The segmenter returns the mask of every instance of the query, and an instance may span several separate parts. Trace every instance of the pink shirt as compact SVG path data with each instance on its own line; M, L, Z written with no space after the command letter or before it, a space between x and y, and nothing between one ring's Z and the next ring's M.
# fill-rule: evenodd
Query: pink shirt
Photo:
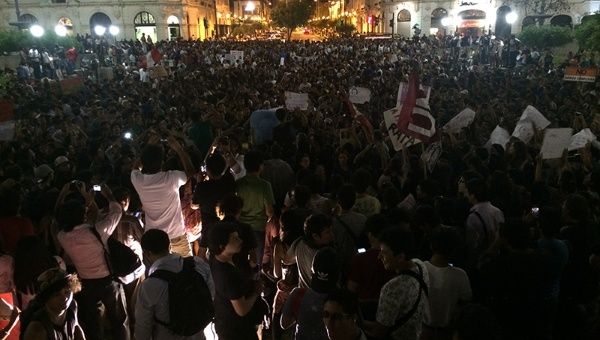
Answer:
M97 279L109 276L110 272L106 263L104 255L104 249L98 239L90 229L92 226L88 224L83 224L75 227L72 231L68 232L60 231L57 236L59 242L67 254L71 259L81 279ZM121 219L122 209L120 205L116 202L110 202L108 214L101 216L95 224L96 229L100 235L105 245L108 239L115 229Z

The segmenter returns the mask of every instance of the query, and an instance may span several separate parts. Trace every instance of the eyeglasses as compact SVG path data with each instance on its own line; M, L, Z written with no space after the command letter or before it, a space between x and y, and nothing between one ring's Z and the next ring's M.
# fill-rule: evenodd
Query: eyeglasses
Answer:
M323 311L322 316L323 319L326 320L330 319L335 322L352 316L351 314L333 313L331 313L327 311Z

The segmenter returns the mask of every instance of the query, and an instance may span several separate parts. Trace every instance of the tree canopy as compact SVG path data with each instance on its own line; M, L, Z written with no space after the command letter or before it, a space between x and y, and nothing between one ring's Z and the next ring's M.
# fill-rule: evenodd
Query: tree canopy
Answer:
M272 11L271 18L276 25L287 29L287 40L290 40L293 29L306 25L313 11L313 0L288 0L286 1L279 1L275 8Z
M575 36L581 48L587 49L595 51L600 51L600 14L596 14L588 18L580 25L576 27L575 32Z
M519 33L518 37L525 45L537 48L547 48L561 46L572 41L572 36L571 29L567 27L553 26L549 26L529 26L525 28Z

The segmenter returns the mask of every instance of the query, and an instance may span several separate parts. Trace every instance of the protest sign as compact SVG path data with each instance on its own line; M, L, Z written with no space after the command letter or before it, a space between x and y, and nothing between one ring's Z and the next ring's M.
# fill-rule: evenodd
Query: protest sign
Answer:
M395 109L388 110L384 112L384 119L388 133L395 151L399 151L406 147L420 143L420 140L411 137L406 135L399 130L397 126L398 119L400 114L399 110Z
M309 102L308 93L299 93L287 91L285 93L285 98L286 108L290 110L300 109L301 110L308 110Z
M534 124L537 130L542 130L546 128L546 127L550 125L550 121L538 111L534 106L528 105L520 117L520 121L528 119Z
M371 98L371 92L369 89L361 87L351 87L349 90L349 98L352 103L357 104L364 104L365 102L369 102Z
M239 61L239 63L243 63L244 61L244 51L236 50L230 50L229 56L230 55L232 61Z
M7 120L9 121L0 122L0 141L8 141L13 139L15 134L15 130L16 122L13 120Z
M532 139L534 135L534 131L532 123L528 120L522 120L517 123L517 124L512 134L512 135L527 144Z
M424 162L429 172L432 172L436 164L442 153L442 146L441 142L437 141L438 142L431 143L424 151L421 156L421 158Z
M63 94L72 94L77 92L83 89L83 85L84 83L82 78L80 77L75 77L73 78L68 78L61 81L60 80L60 84Z
M568 66L565 70L563 80L568 81L585 82L589 82L593 83L598 75L598 68L594 67L583 68L575 66Z
M563 155L564 150L568 148L571 140L572 132L572 128L552 128L546 130L543 141L542 146L540 153L543 159L554 159L559 158Z
M467 127L472 123L475 117L476 112L468 108L466 108L450 120L442 129L447 132L454 133L460 132L463 128Z
M400 109L406 99L407 94L408 90L408 83L404 82L401 82L398 90L396 108ZM431 87L427 86L420 86L420 90L424 93L425 97L422 99L426 102L429 102L430 93L431 91Z
M505 150L506 146L506 145L510 138L510 135L507 130L503 128L498 125L492 132L489 140L486 144L486 146L490 146L496 144L501 145Z
M578 150L584 148L587 144L596 140L596 136L593 134L589 128L587 128L580 131L572 136L569 144L568 151Z

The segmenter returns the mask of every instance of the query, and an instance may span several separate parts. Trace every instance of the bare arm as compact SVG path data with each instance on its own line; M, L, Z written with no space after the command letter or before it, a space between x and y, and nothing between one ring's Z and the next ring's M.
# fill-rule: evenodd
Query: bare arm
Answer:
M179 142L177 141L175 137L171 136L168 139L169 146L177 153L183 165L186 174L189 179L195 175L196 171L187 152L183 148Z

